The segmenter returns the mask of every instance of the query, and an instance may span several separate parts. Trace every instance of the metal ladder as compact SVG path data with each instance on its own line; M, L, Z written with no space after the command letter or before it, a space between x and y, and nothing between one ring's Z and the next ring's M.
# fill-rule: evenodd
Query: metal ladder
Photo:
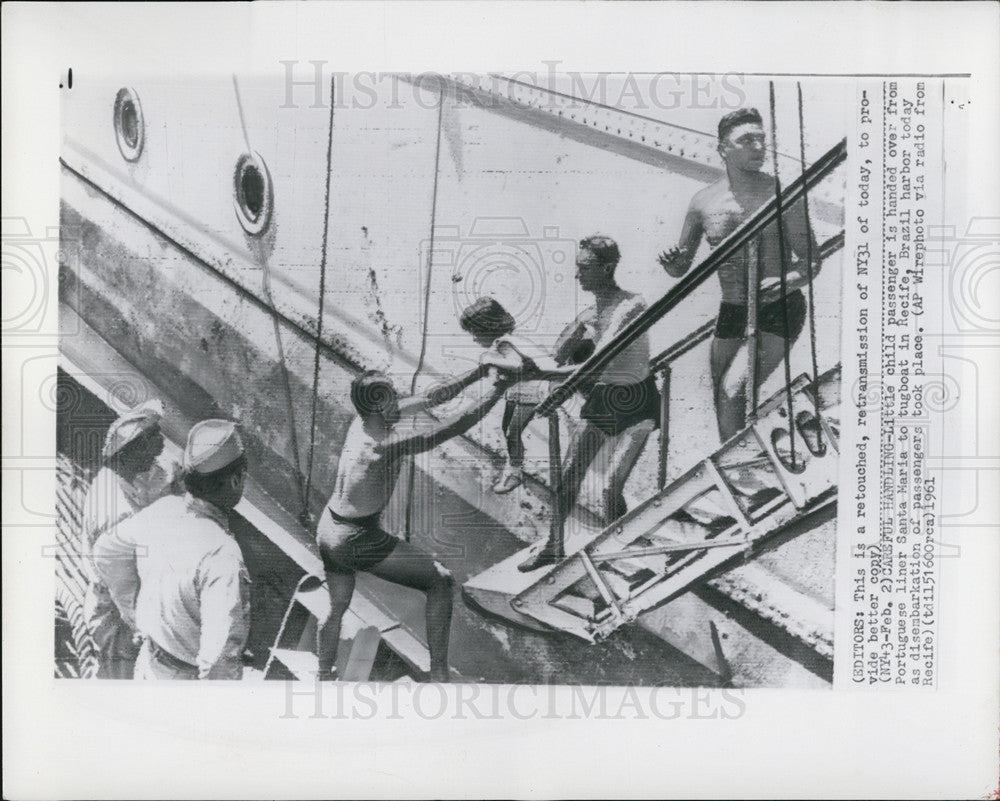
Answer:
M784 388L758 408L756 421L672 483L607 528L511 600L513 609L548 626L593 642L604 638L639 615L672 599L799 520L835 502L839 429L839 366L820 377L815 388L805 374L791 384L795 422L789 425Z
M425 645L405 629L402 624L356 589L350 607L342 619L340 648L337 661L338 675L341 681L370 681L376 675L379 680L394 681L425 676L430 670L429 654ZM306 574L299 581L290 599L269 654L264 670L264 679L291 679L312 681L319 669L315 649L316 626L329 612L329 596L325 581L320 575ZM462 680L461 674L453 668L451 672L453 680Z

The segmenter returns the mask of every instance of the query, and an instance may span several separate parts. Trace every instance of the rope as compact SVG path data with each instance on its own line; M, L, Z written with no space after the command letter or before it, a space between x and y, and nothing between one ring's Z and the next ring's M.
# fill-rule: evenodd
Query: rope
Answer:
M744 267L747 278L747 387L745 409L745 422L748 424L756 419L758 392L758 341L757 322L759 307L760 280L762 271L761 250L761 238L758 234L747 245L743 252ZM720 387L716 387L716 400L717 406Z
M780 294L783 307L784 359L785 387L786 391L790 450L790 461L792 466L796 464L795 453L794 424L790 359L790 333L787 304L787 269L781 205L781 185L778 171L774 82L769 80L769 97L771 121L771 130L775 193L777 204L777 212L775 220L777 234L780 266Z
M290 428L290 442L294 457L303 511L308 508L303 479L292 396L292 392L279 323L275 316L272 320L282 377L285 390L285 398ZM262 288L267 304L273 307L274 303L270 283L270 271L266 256L258 239L252 238L255 253L262 267ZM248 153L252 158L255 152L250 143L236 75L233 74L233 83L242 131Z
M424 290L421 343L417 364L411 379L410 394L415 394L418 377L423 367L426 354L428 330L429 306L431 292L435 229L442 127L443 109L445 100L443 85L439 99L435 157L429 242L427 261L427 273ZM412 532L412 499L415 481L415 463L411 456L406 500L404 540L409 542Z
M326 159L326 182L324 202L324 223L322 240L317 321L317 336L314 360L309 448L308 452L307 475L304 496L306 505L303 509L301 522L311 529L308 507L313 472L319 376L320 372L320 341L322 340L327 262L332 160L332 151L334 127L335 87L335 79L331 78L330 99L330 111L328 145Z
M819 374L816 341L816 335L813 274L813 255L812 248L813 236L809 211L808 193L804 193L803 199L806 233L806 256L808 307L808 313L811 359L813 378L813 394L816 418L818 422L820 416L818 378ZM800 146L800 169L803 175L806 169L803 102L801 83L797 81L797 96ZM822 447L822 426L817 425L817 440L818 446Z

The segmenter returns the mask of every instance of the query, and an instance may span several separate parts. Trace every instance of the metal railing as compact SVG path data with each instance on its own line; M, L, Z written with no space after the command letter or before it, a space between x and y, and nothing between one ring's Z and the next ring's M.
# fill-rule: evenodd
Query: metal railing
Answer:
M658 486L661 490L665 487L669 446L669 415L671 368L675 361L711 337L716 325L716 319L715 317L666 348L650 360L650 371L654 376L661 375L660 429L658 467ZM819 245L816 256L822 262L843 247L846 235L843 230Z
M617 356L703 284L719 267L744 247L766 226L773 222L834 170L847 158L846 137L828 151L785 189L779 197L775 196L728 236L701 262L619 333L613 340L597 351L574 371L566 380L554 388L535 410L535 415L548 417L550 485L556 500L550 526L550 543L558 556L563 554L565 518L571 510L562 508L562 460L557 410L589 379L598 374ZM654 358L651 363L652 370L664 373L664 385L661 394L661 425L658 485L662 490L666 481L666 457L669 441L668 423L670 366L674 360L710 336L715 324L707 323ZM843 233L824 243L820 249L820 259L843 245Z

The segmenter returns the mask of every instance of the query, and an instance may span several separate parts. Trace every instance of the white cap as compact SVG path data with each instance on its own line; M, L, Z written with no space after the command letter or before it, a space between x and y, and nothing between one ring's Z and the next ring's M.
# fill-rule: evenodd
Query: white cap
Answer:
M189 432L183 458L183 465L186 470L202 474L208 474L220 470L235 461L244 454L243 444L234 422L220 419L209 419L195 424Z
M164 407L161 401L153 399L123 414L114 421L107 432L102 452L103 457L107 459L120 451L127 445L152 429L158 426L164 413Z

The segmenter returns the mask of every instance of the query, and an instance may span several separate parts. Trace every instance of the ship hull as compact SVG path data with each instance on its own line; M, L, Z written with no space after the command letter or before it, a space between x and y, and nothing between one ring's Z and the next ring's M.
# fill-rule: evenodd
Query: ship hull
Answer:
M648 224L635 224L636 208L655 209L665 196L688 198L718 171L706 163L680 165L676 157L638 158L621 137L551 114L544 121L514 102L443 101L434 88L414 87L376 107L341 102L336 108L288 105L280 83L209 80L196 91L170 82L140 86L146 146L131 159L109 124L118 86L85 86L66 104L62 178L60 300L67 310L61 348L86 362L87 352L104 347L114 354L101 390L137 403L154 394L169 401L179 439L192 422L212 415L236 419L245 433L252 475L286 533L248 532L260 583L271 588L257 649L263 649L300 576L321 571L309 528L298 522L318 516L333 485L340 449L353 414L348 398L351 379L366 367L387 370L399 387L424 389L475 364L481 352L457 324L460 308L477 294L498 292L544 345L593 298L579 290L572 275L576 241L596 224L614 230L630 255L619 270L622 281L654 297L670 284L653 257L662 247L662 213L650 211ZM765 584L793 588L777 604L740 602L688 593L599 644L503 624L458 604L452 632L452 663L470 680L602 683L826 687L832 675L831 660L795 639L770 633L771 622L795 617L796 592L832 612L834 525L829 522L758 558ZM528 479L515 493L501 497L491 491L503 454L499 407L471 431L416 459L383 514L383 525L432 553L464 584L549 533L548 431L536 421L526 433ZM698 351L674 366L669 476L683 471L715 436L705 354ZM234 205L233 167L254 152L273 182L273 216L269 231L250 233ZM423 637L423 598L364 575L358 589L416 638ZM657 489L656 448L652 437L625 491L632 505ZM825 304L817 319L822 364L836 363L837 304ZM596 529L600 476L592 476L567 527ZM705 291L685 305L685 331L711 320L718 299ZM662 324L649 334L656 352L683 332ZM722 630L734 669L722 665L709 631ZM837 270L826 269L816 292L838 293ZM567 438L576 424L571 403L561 418ZM802 361L808 346L799 342L794 360Z

